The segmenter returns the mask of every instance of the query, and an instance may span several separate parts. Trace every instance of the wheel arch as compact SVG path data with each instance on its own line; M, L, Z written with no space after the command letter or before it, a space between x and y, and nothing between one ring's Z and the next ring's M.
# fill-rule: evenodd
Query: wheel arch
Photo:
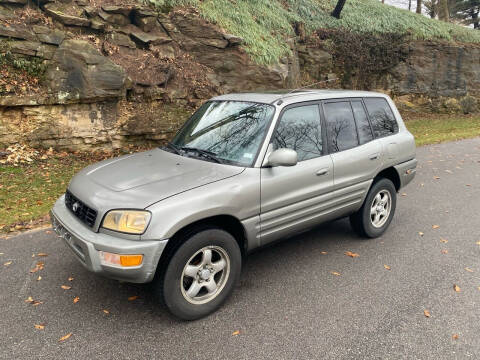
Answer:
M219 228L225 230L233 236L237 242L241 251L242 258L245 258L248 246L248 242L245 229L239 219L231 215L216 215L197 220L179 229L169 240L158 262L156 274L163 271L168 263L169 259L181 244L183 239L193 233L204 229L213 228Z
M382 178L386 178L390 180L391 180L394 185L397 192L400 190L401 186L401 181L400 176L397 170L396 170L393 166L388 168L384 169L378 173L374 179L373 184L377 181Z

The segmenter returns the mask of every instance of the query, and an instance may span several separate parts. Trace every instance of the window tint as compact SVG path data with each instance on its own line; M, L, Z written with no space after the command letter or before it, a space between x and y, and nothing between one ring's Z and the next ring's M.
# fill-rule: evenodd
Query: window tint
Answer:
M325 115L327 126L327 135L329 139L329 151L334 152L346 150L354 147L358 145L358 139L352 110L349 102L345 101L345 102L326 103L324 106Z
M396 121L393 113L390 107L385 99L381 98L365 98L364 100L370 119L374 132L376 137L381 137L390 135L396 133L398 130L398 125Z
M284 148L288 148L297 151L298 157L298 161L306 160L317 157L322 155L323 144L322 140L319 111L318 105L308 105L289 109L284 112L273 136L272 142L275 149Z
M372 132L364 107L360 101L352 101L351 103L353 110L358 132L360 144L366 143L372 140L373 136Z

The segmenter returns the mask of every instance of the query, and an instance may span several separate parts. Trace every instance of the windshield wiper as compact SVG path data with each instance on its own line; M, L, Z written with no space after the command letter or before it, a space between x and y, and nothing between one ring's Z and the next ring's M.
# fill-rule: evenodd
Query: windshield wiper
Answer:
M207 158L219 163L223 164L224 162L222 159L218 158L216 153L210 151L192 147L182 147L179 149L186 151L192 151L196 152L201 155L205 156Z
M176 154L181 155L182 155L178 147L172 143L170 141L165 147L174 151Z

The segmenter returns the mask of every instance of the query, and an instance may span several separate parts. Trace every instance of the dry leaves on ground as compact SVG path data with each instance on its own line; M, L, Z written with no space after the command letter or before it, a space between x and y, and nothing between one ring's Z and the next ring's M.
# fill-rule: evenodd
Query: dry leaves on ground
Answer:
M456 340L459 338L458 334L453 334L452 337L455 341Z
M353 258L358 257L359 257L359 254L351 252L352 251L346 251L344 254L348 256Z
M429 318L431 316L429 310L426 310L425 308L424 313L425 317Z
M448 240L443 238L440 238L440 242L444 243L448 243Z
M59 339L59 342L62 342L70 338L73 334L74 333L69 333L63 336Z
M443 254L447 254L448 252L448 250L444 249L442 249L441 252Z
M441 226L438 225L432 225L432 229L437 229Z
M38 261L35 267L36 268L31 269L30 272L30 273L34 273L40 270L43 270L44 268L44 262Z
M45 324L36 324L34 325L35 329L42 330L45 328Z
M136 296L132 296L128 297L128 301L133 301L139 298L139 296L135 295Z
M454 283L453 287L456 292L460 292L461 290L459 286L455 284Z
M323 255L326 255L328 253L325 251L321 251L322 256Z
M341 274L339 272L333 271L332 270L331 274L336 276L340 276Z
M237 330L233 332L232 335L232 336L236 336L240 334L240 332L241 331Z
M73 277L69 277L68 280L68 281L72 281L75 279Z
M418 232L419 235L422 236L425 234L422 232Z
M80 299L78 296L73 299L73 303L76 304Z
M468 272L472 273L475 272L471 269L467 267L464 269Z
M33 305L33 306L37 306L43 303L43 302L36 300L35 300L30 296L24 301L27 303L29 303Z
M3 264L4 266L8 266L12 264L14 262L12 261L8 261Z
M384 268L387 270L391 270L391 267L388 265L384 264Z
M106 314L110 314L110 311L105 309L103 309L103 312Z
M61 288L65 290L70 290L71 288L71 286L63 285L61 285Z
M45 257L49 255L46 253L38 253L37 256L41 257Z

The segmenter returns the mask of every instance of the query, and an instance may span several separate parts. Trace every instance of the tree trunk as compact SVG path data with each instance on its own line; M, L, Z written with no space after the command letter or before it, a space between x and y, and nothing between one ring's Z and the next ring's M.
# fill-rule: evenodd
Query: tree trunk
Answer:
M411 11L412 0L409 0L408 10Z
M439 20L441 20L447 22L448 22L449 18L448 4L448 0L439 0L438 7L438 14Z
M346 2L346 0L338 0L336 6L331 14L331 16L335 17L335 18L339 19L340 17L341 12Z
M421 14L422 12L422 0L417 0L416 13Z
M478 16L480 14L476 13L472 15L473 25L474 25L474 29L480 29L480 27L479 20L480 20Z

